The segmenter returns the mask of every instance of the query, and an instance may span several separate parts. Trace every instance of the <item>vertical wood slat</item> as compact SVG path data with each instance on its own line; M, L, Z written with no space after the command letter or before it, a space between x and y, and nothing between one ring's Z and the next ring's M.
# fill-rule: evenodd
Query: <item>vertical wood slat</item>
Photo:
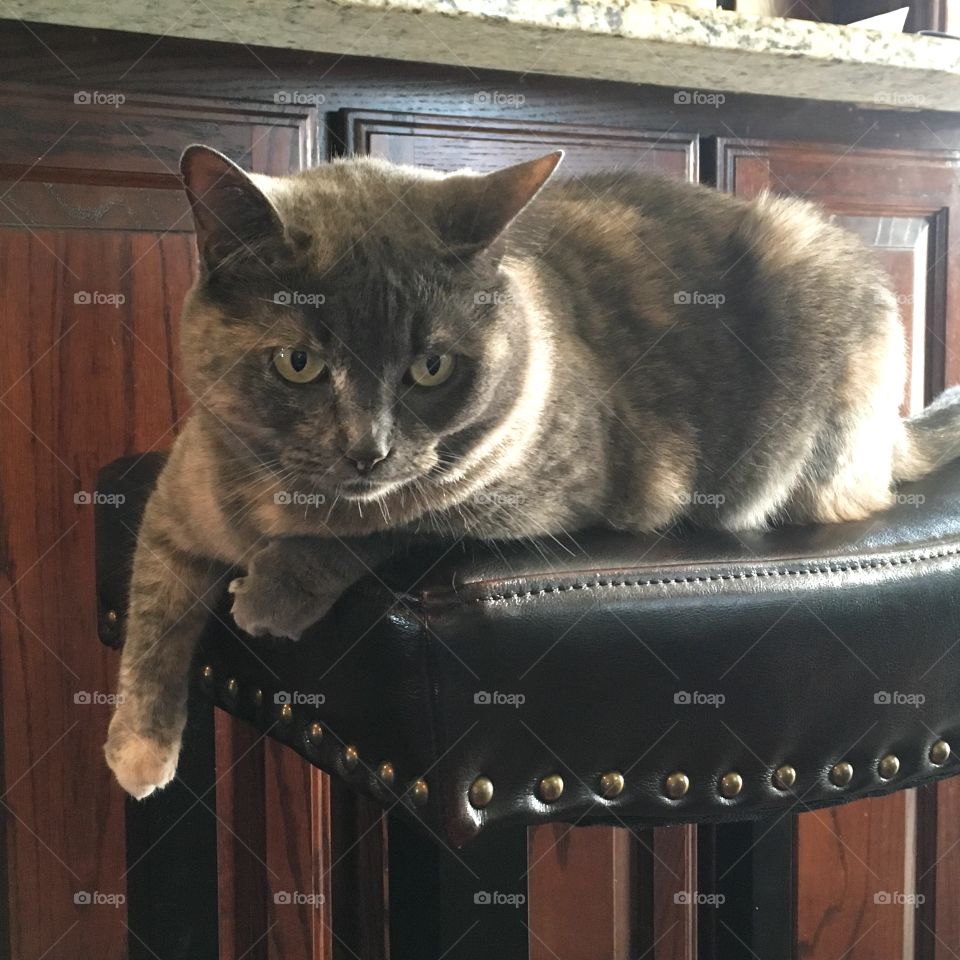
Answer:
M697 916L696 895L698 891L697 842L697 827L691 824L653 829L653 874L654 896L653 960L697 960Z
M627 960L637 955L641 902L652 881L651 875L639 876L638 841L629 830L619 827L578 827L557 823L530 828L528 885L530 902L530 960L547 960L560 955L566 960L594 960L598 957Z

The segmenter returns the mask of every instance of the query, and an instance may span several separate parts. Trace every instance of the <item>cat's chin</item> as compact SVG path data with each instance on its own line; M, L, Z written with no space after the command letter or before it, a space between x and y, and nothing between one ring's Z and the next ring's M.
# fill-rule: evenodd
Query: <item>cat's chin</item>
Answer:
M366 502L380 500L386 495L400 488L408 483L411 478L380 482L361 480L350 481L339 485L338 493L341 498L354 502Z

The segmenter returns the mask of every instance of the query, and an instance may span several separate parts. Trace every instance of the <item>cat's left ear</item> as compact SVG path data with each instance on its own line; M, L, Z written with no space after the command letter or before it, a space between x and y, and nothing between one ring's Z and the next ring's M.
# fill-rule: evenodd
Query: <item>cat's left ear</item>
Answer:
M552 175L563 158L563 151L559 150L536 159L505 168L486 175L454 174L439 182L442 194L441 223L442 236L453 254L459 257L468 256L491 247L507 227L535 197Z
M271 241L283 241L283 224L272 202L251 176L223 154L204 145L193 145L186 148L181 159L181 173L193 214L201 262L208 272L245 256L262 257L265 245Z

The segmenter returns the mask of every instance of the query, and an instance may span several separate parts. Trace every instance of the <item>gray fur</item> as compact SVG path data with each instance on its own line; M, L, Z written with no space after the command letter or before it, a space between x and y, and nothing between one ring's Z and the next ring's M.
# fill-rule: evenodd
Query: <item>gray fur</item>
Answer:
M858 519L890 504L895 476L913 477L960 451L955 403L903 424L897 411L905 374L903 335L886 279L859 242L805 203L765 197L752 204L707 189L639 174L608 174L544 186L559 158L547 157L486 177L465 173L444 176L370 160L344 160L277 181L249 177L211 150L191 148L184 157L185 179L197 223L203 274L184 307L182 361L197 405L150 500L135 564L130 622L119 682L124 701L114 716L105 752L124 788L141 797L172 778L184 719L186 674L198 629L227 568L246 570L232 585L235 621L247 631L296 637L327 610L345 588L388 555L396 538L418 534L506 539L550 537L598 523L639 532L663 529L680 519L736 530L777 522ZM326 361L329 371L314 384L291 384L276 374L271 354L281 347L311 348ZM404 374L417 357L429 352L456 355L458 368L443 387L417 387ZM364 486L354 462L388 450Z

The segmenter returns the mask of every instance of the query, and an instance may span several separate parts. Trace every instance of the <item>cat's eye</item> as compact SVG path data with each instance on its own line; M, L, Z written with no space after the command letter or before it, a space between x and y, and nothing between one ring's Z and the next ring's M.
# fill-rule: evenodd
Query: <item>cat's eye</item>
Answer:
M308 383L317 379L323 372L325 368L324 362L314 351L300 347L278 348L273 355L273 364L282 377L293 383Z
M453 355L445 354L427 354L417 359L410 367L408 371L408 376L413 383L425 387L433 387L441 385L449 379L455 368L455 359Z

